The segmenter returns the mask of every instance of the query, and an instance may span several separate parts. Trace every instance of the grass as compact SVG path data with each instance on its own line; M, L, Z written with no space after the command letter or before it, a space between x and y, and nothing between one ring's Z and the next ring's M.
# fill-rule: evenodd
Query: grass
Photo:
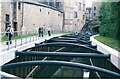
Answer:
M119 51L120 51L120 48L118 40L113 39L113 38L102 36L96 36L95 39L110 47Z
M30 35L25 35L13 36L12 39L13 40L24 38L37 35L38 34L28 34ZM8 41L8 37L6 36L5 36L1 38L0 42L3 42ZM53 32L55 33L51 33L54 34L68 34L73 32ZM48 34L43 34L46 35Z
M13 36L12 39L13 40L24 38L32 36L35 36L37 34L28 34L30 35L25 35ZM2 37L0 42L3 42L8 41L8 37L7 36L3 36L5 37Z

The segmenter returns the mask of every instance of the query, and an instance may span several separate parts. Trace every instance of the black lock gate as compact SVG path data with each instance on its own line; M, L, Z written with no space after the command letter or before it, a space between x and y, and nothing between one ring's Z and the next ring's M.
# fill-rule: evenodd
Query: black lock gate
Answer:
M89 37L91 36L84 34L68 34L70 35L65 35L58 37L53 38L49 40L47 40L39 44L37 44L33 47L20 52L21 51L16 51L16 58L1 67L2 71L3 72L11 74L13 76L21 78L29 78L27 77L36 78L72 78L91 78L89 79L97 78L101 79L102 78L119 78L120 76L120 70L115 67L110 61L110 55L108 54L103 54L100 52L96 50L96 46L94 46L90 45L89 41ZM82 41L77 41L80 40ZM74 39L74 43L73 41ZM3 77L5 77L4 75ZM70 42L71 41L73 42Z

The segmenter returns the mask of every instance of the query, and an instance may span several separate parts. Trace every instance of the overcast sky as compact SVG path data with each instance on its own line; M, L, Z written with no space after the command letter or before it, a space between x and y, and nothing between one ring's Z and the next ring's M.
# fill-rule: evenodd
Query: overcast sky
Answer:
M92 1L98 1L96 0L85 0L86 2L86 7L91 7L92 5Z

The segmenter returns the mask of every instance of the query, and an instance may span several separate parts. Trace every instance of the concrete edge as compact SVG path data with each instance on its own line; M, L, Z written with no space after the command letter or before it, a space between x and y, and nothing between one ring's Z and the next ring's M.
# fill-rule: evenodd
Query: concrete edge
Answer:
M21 46L19 46L15 48L13 48L7 51L3 51L0 55L0 66L1 66L10 61L14 59L15 57L15 51L18 51L16 50L21 51L35 46L35 43L39 43L54 37L64 35L62 34L54 34L53 36L49 37L50 36L42 38L38 40L25 44ZM1 70L1 69L0 68L0 70Z
M102 43L96 40L97 39L93 38L100 35L94 35L90 37L91 44L95 46L97 46L97 50L105 54L111 54L110 60L112 63L113 64L120 70L120 62L119 64L120 60L120 52Z
M120 56L118 55L120 52L104 44L96 40L94 37L99 36L99 33L98 35L94 35L90 37L90 41L91 41L93 46L94 45L100 46L104 48L106 50L111 54L114 54L115 56ZM103 53L105 53L104 51ZM101 52L102 52L102 51L101 50ZM120 57L119 57L119 58L120 58Z

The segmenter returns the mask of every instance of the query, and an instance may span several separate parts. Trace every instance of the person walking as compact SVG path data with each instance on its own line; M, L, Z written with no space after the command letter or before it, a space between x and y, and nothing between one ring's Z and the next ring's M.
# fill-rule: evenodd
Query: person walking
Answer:
M39 34L39 37L43 36L42 35L42 28L40 26L38 30Z
M44 28L42 26L41 30L42 38L44 35Z
M51 28L49 26L48 31L48 35L51 36Z
M6 30L6 36L8 37L8 41L6 42L7 46L8 44L12 44L11 37L12 39L13 33L13 27L12 29L10 24L9 24Z

